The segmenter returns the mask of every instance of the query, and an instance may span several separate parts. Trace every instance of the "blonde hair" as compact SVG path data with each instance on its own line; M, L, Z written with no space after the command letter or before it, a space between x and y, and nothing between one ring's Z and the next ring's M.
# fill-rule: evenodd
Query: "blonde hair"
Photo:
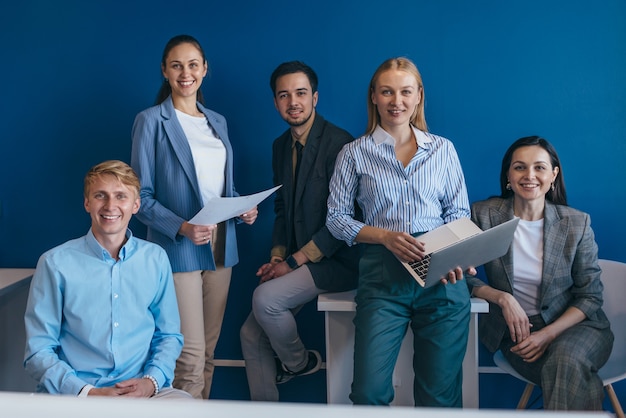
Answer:
M139 197L140 189L140 182L134 170L127 164L118 160L109 160L98 164L91 168L87 173L84 180L84 197L87 198L91 185L99 178L105 175L110 175L114 177L123 184L134 190L137 198Z
M367 124L366 135L373 133L376 128L380 123L380 116L377 107L372 101L372 94L375 90L376 84L381 74L389 70L400 70L411 74L415 77L421 96L420 100L411 118L410 122L419 129L423 131L428 131L424 112L425 94L421 76L416 66L410 59L403 57L395 57L384 61L376 70L370 82L367 94L368 122Z

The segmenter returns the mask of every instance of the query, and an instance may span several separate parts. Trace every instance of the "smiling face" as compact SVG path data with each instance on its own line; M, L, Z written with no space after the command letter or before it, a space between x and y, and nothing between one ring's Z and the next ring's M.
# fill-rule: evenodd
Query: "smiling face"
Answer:
M314 113L318 98L318 92L313 93L311 85L307 76L301 72L297 72L280 76L276 81L276 87L274 97L275 106L282 118L292 127L297 127L306 124Z
M536 145L520 147L513 153L507 176L511 189L514 193L516 199L520 199L526 202L537 201L545 201L545 195L549 191L559 172L558 167L553 167L550 156L546 150L540 146Z
M140 206L140 199L135 190L119 181L114 175L105 174L94 178L85 194L84 205L92 220L92 231L95 237L102 246L110 250L110 243L121 246L125 239L126 231L130 220L133 214L137 213Z
M390 69L380 74L371 92L371 98L372 102L376 107L379 115L382 128L388 131L400 126L409 124L414 113L421 99L421 90L414 75L408 72L394 69Z
M195 100L197 92L201 85L204 77L207 73L208 68L207 63L203 58L202 54L192 43L181 43L170 50L162 67L162 71L163 75L168 81L172 91L172 96L174 100L179 99L193 98Z

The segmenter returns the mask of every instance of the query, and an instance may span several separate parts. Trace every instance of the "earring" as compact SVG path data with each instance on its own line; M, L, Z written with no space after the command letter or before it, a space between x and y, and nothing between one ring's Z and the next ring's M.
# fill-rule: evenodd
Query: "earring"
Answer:
M165 83L169 82L168 78L164 78L164 82L167 82Z
M511 186L510 182L507 182L506 187L507 190L511 190L512 189Z
M554 184L555 183L551 183L551 191L555 192L554 191L555 189Z

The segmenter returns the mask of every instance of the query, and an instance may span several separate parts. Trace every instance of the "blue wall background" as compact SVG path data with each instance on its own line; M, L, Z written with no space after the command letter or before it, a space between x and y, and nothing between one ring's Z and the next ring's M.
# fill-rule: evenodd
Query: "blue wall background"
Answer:
M365 100L368 81L379 63L390 56L405 55L416 61L425 82L427 120L431 131L452 139L459 153L472 202L498 192L499 160L509 144L519 137L538 133L551 141L560 153L571 205L591 214L601 257L626 261L624 248L626 192L622 172L626 155L626 1L608 0L592 4L583 0L459 1L398 0L393 2L324 0L297 3L280 0L259 2L83 1L24 0L0 5L0 33L3 49L0 77L3 83L0 119L0 267L34 267L41 252L86 232L90 222L82 207L82 179L87 169L102 160L115 158L130 161L130 129L135 115L153 103L161 78L159 64L163 46L170 37L184 32L197 36L208 54L212 73L202 86L209 107L226 116L235 152L235 177L238 191L245 195L271 186L271 143L286 127L274 109L268 81L272 69L284 60L300 59L313 66L320 78L318 112L358 137L366 124ZM227 313L217 355L220 359L241 359L238 330L248 312L256 268L269 257L272 204L266 201L254 227L239 226L241 263L235 268ZM283 400L315 402L325 401L324 374L294 380L280 390ZM227 399L247 399L246 377L241 368L218 368L212 397ZM481 407L512 407L520 390L509 377L510 399L502 396L502 375L481 378ZM323 350L323 320L312 304L300 314L304 338L311 347ZM626 385L616 387L624 404ZM141 236L144 228L135 222L132 229Z

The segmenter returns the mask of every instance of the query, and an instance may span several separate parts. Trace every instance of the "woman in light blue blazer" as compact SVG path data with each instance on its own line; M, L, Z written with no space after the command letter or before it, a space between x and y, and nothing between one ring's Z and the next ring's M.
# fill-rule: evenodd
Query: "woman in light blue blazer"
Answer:
M174 387L187 391L196 398L207 399L210 393L214 366L213 362L214 352L221 329L230 282L232 268L238 261L234 218L218 225L193 225L188 222L212 197L237 197L233 179L233 155L224 117L204 107L200 86L208 71L208 64L203 50L198 41L189 35L180 35L170 39L164 50L161 65L164 80L158 96L156 105L139 113L135 120L132 132L132 151L131 164L141 180L141 208L136 217L147 226L147 238L165 248L172 266L181 320L181 331L184 336L184 347L176 365ZM255 208L238 218L250 225L256 220L257 212Z

